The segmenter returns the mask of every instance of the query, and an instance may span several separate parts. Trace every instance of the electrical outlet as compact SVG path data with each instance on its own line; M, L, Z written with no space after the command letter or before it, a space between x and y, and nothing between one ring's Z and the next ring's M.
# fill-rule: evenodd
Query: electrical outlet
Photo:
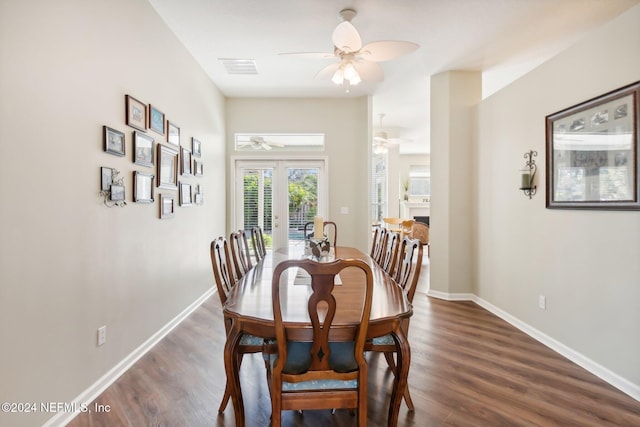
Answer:
M104 345L106 342L106 326L102 326L98 328L97 333L97 345L100 346Z
M539 308L545 310L546 308L546 298L544 295L540 295L539 298Z

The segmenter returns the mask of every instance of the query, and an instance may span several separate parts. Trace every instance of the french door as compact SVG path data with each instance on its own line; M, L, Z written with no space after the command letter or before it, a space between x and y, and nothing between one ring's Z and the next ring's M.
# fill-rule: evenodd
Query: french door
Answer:
M265 236L265 247L275 250L294 244L303 244L303 229L306 222L312 221L315 215L326 216L327 208L325 160L237 160L235 162L235 229L248 229L255 226L260 226Z

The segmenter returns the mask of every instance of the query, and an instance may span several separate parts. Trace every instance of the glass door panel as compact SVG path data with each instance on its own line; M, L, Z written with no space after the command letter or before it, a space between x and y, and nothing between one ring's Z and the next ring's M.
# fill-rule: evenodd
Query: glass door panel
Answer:
M262 227L265 237L265 243L268 249L274 250L291 245L304 245L304 226L306 222L313 221L314 216L326 213L326 178L324 172L324 161L313 160L277 161L257 161L237 160L236 165L236 229L248 229L255 226Z

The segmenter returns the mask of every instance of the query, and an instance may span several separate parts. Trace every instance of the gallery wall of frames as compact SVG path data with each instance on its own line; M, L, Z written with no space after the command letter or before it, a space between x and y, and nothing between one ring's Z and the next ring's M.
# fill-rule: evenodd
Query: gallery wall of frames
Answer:
M197 206L204 204L202 186L196 179L203 176L202 151L202 142L195 137L186 137L177 124L166 117L165 113L152 104L146 104L127 94L125 98L125 124L131 128L132 160L133 167L141 167L130 172L133 185L132 202L137 203L154 203L156 199L154 195L154 187L163 192L159 194L158 218L163 219L173 218L177 207ZM104 204L109 207L126 207L125 176L115 168L103 166L100 169L100 195L104 200ZM126 157L127 138L125 132L105 125L103 131L104 152L114 156Z

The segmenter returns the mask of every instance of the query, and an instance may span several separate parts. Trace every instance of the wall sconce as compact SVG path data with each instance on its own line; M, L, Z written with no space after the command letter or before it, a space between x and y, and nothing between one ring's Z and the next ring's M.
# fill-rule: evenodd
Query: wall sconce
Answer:
M524 192L525 196L528 196L530 200L534 194L535 196L537 187L534 183L534 180L537 169L537 167L533 158L533 157L537 156L537 152L532 150L531 150L523 155L526 160L525 167L520 170L521 180L520 189Z

